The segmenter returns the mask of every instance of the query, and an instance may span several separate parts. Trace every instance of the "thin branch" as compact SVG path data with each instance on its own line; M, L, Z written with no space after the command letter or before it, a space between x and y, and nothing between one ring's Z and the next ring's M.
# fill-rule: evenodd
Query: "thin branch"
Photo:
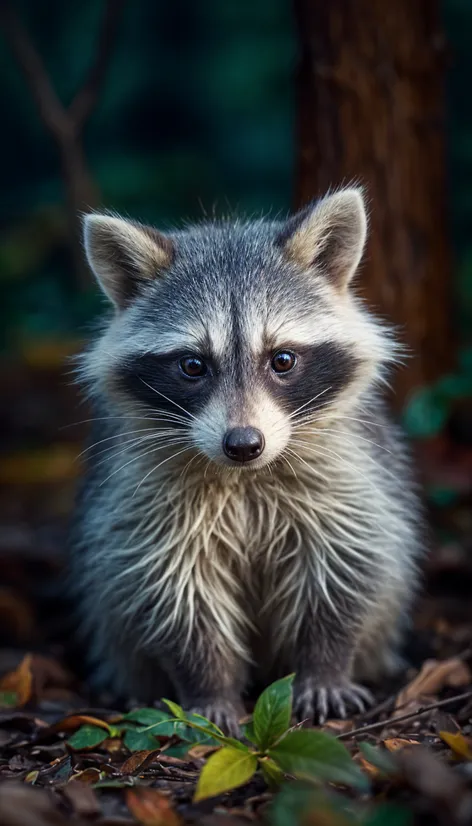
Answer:
M90 69L87 79L77 93L68 109L68 113L76 128L80 128L91 114L103 84L110 59L115 43L121 16L126 0L107 0L105 11L97 42L95 59Z
M65 107L58 98L48 76L44 63L12 4L6 0L0 0L0 21L14 54L27 82L45 125L58 140L69 135L77 134L92 112L102 87L115 43L122 11L127 0L107 0L103 19L98 38L95 57L86 79L74 97L69 107Z
M5 0L0 1L0 22L9 41L13 52L22 71L45 124L55 137L62 135L67 128L67 119L65 110L56 94L50 81L43 62L20 19L15 9Z
M445 699L420 708L416 711L400 716L387 718L386 720L374 723L337 735L337 739L343 740L348 739L356 735L385 728L391 724L397 724L406 720L415 718L431 711L454 703L454 702L472 698L472 690L459 695Z

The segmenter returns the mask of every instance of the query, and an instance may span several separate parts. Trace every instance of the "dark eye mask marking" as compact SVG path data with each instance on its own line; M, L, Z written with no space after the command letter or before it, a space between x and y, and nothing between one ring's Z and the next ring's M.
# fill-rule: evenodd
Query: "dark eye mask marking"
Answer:
M293 412L305 404L307 412L313 408L322 408L330 402L352 381L361 362L341 346L332 342L325 342L311 346L294 346L286 347L297 355L297 364L288 372L275 377L273 372L266 374L266 386L271 395L289 412ZM307 403L319 394L319 398L308 404Z
M214 389L217 378L209 372L197 380L189 381L181 372L179 365L180 360L189 354L181 351L175 351L163 355L149 354L133 357L121 366L117 374L118 384L144 405L149 408L185 416L178 406L183 407L189 414L196 415L205 405Z
M190 380L182 374L179 362L190 354L176 351L162 355L148 354L130 359L118 370L116 377L119 385L147 407L185 416L178 406L182 407L192 415L197 415L223 380L228 389L233 380L242 390L242 400L244 396L244 387L259 385L265 386L268 393L290 414L306 403L306 412L327 406L353 379L361 362L341 346L331 341L311 346L286 346L280 352L292 352L296 357L294 366L286 372L277 373L271 368L272 359L270 353L257 365L251 360L246 364L240 350L231 354L221 376L208 359L204 359L209 371L196 379Z

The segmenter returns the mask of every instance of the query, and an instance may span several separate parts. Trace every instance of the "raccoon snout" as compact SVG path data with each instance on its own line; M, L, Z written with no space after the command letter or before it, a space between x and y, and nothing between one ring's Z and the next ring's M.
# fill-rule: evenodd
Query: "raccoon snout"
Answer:
M234 461L242 462L248 462L255 459L261 455L264 449L265 441L262 432L255 428L251 427L236 427L226 433L223 440L223 449L226 455Z

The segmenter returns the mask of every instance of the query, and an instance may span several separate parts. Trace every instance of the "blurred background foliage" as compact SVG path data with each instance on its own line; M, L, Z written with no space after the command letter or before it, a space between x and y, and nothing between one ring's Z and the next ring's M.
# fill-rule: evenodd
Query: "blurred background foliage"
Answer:
M208 0L167 3L142 1L126 4L103 88L85 131L85 153L100 194L99 204L164 228L179 222L236 209L250 214L268 210L289 210L294 149L292 145L292 70L295 48L290 4L284 0L239 0L237 4ZM3 183L0 207L0 267L2 282L0 317L3 350L11 352L33 338L76 335L98 310L100 301L92 281L86 293L77 290L64 241L63 187L57 149L42 123L30 92L4 38L0 38L0 106L5 118L2 130ZM103 7L101 0L72 3L50 0L45 4L31 0L14 4L47 68L51 81L61 101L67 105L80 85L93 58Z

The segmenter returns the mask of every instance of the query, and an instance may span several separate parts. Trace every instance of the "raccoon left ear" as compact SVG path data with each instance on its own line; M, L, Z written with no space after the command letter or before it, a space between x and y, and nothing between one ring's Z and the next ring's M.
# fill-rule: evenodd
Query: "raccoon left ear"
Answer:
M171 239L152 228L113 216L96 214L89 214L84 217L84 245L88 262L102 289L118 310L125 308L139 292L143 284L157 277L171 265L174 253L174 247Z
M367 228L367 219L362 190L357 188L350 188L335 193L303 209L288 221L279 239L287 255L305 270L315 268L325 274L338 289L346 288L354 274L361 259L365 243Z

